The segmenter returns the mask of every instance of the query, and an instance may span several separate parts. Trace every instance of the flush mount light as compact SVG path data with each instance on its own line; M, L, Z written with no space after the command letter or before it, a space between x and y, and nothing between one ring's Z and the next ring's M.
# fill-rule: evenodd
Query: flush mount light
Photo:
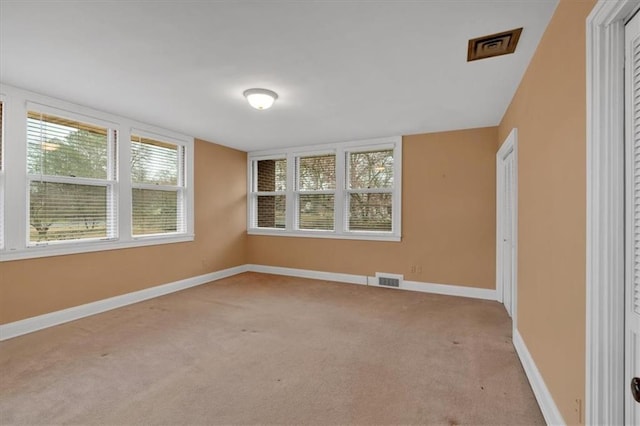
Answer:
M251 106L256 109L261 110L270 108L278 97L276 93L272 91L267 89L253 88L244 91L244 95Z

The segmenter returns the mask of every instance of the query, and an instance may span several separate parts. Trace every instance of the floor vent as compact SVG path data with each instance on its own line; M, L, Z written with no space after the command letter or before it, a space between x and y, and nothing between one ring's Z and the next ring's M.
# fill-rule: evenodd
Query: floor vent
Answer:
M403 275L390 274L382 273L376 273L377 283L379 286L390 287L394 287L399 288L403 279Z

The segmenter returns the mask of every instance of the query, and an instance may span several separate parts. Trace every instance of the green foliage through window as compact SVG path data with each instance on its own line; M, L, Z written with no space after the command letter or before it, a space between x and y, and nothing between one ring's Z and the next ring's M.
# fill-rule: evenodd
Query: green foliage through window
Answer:
M178 232L183 219L181 212L182 198L182 182L181 171L182 147L177 145L135 135L131 136L131 177L133 186L132 193L132 233L136 236Z
M27 170L30 176L29 199L29 242L36 243L52 241L75 240L108 237L110 231L107 219L108 200L110 189L107 181L110 177L108 168L110 147L108 136L109 129L51 115L28 111L27 120Z

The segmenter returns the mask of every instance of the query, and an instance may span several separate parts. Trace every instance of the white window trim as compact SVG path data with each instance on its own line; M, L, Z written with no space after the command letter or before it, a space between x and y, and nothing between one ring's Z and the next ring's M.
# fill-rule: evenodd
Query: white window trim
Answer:
M122 117L6 85L0 83L0 91L4 105L4 148L3 153L4 167L4 199L4 244L0 252L0 261L7 261L110 250L190 241L194 241L194 139L175 132ZM27 112L29 108L71 118L77 117L88 122L107 126L118 131L117 155L119 164L114 185L114 197L117 201L116 227L118 234L112 239L92 239L63 242L51 242L46 245L29 246L26 236L28 229L28 205L26 165L27 146L26 139ZM186 159L184 188L186 209L185 232L132 237L131 228L131 210L130 140L132 132L184 146Z
M247 234L252 235L343 239L352 240L401 241L402 195L402 136L393 137L302 147L296 147L285 149L250 152L247 157ZM392 231L347 231L346 226L345 197L350 191L346 188L345 163L346 155L350 152L361 152L394 149L394 186L392 190ZM335 194L335 225L333 231L323 230L308 230L296 229L297 189L295 185L296 170L298 157L332 154L336 153L336 189L329 191ZM282 229L253 227L255 216L255 204L254 179L253 162L268 159L287 159L287 179L286 190L283 195L286 195L286 227ZM323 193L327 191L304 191L304 193ZM389 192L385 189L379 192Z
M301 233L308 233L311 235L317 235L326 234L331 235L341 228L339 224L342 215L337 213L342 211L342 199L338 192L341 188L339 174L340 176L339 160L340 156L336 149L331 149L323 151L301 152L295 154L293 158L294 166L293 181L294 179L293 194L293 208L292 212L293 218L293 226L294 232ZM320 156L335 156L335 173L336 177L334 189L318 190L300 190L299 185L300 158L322 157ZM334 199L334 230L318 229L310 229L300 228L300 224L298 212L300 211L300 197L306 195L333 195Z
M104 187L107 192L107 203L106 207L108 218L115 218L110 229L107 225L107 235L103 237L86 238L75 240L62 241L56 240L42 243L30 241L30 230L28 226L24 228L24 238L26 239L28 248L55 245L65 245L82 242L116 240L118 235L118 221L114 214L117 209L117 203L115 198L118 188L117 170L113 168L114 155L117 155L117 145L118 141L113 138L113 130L119 137L120 133L118 124L85 115L59 109L26 100L26 108L24 120L28 119L26 113L30 111L73 120L84 123L100 126L106 129L108 134L107 151L115 154L106 156L109 163L107 175L104 179L50 175L39 173L27 173L26 182L27 191L33 182L63 183L64 184L94 186ZM28 194L26 198L27 202L25 213L30 211L30 200Z
M129 134L129 142L132 134L144 138L152 139L156 141L169 143L181 148L183 148L178 150L178 180L176 185L162 185L138 183L131 182L131 189L138 189L156 190L167 191L174 191L182 200L178 207L183 210L179 216L182 218L182 222L177 224L177 231L163 234L143 234L135 235L131 232L133 240L138 240L142 238L157 237L166 237L174 235L182 235L186 232L188 225L186 216L184 210L192 211L192 208L187 208L188 201L187 196L187 180L186 173L187 165L185 159L191 158L187 153L187 149L184 141L159 134L157 134L144 130L133 128ZM130 224L133 228L133 217L130 215Z

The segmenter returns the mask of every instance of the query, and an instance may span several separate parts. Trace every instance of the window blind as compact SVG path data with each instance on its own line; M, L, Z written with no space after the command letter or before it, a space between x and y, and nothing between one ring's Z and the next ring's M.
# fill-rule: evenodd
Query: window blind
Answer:
M113 198L114 170L116 162L115 149L116 134L114 130L84 122L33 111L27 113L27 158L29 210L29 245L40 244L54 241L110 238L115 235L115 202Z
M184 147L177 145L132 134L131 139L132 216L132 232L134 236L183 232L185 224L184 185Z
M315 230L333 230L335 226L335 219L334 215L335 207L336 169L336 154L298 157L297 162L297 221L298 229Z
M392 231L393 181L393 150L381 150L383 151L353 152L348 153L348 188L346 192L347 201L346 205L348 221L348 231Z

